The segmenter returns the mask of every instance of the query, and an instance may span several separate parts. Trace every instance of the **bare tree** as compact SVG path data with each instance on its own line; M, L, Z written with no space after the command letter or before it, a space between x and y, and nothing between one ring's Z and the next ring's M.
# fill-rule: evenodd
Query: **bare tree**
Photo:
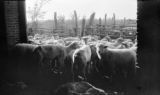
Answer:
M31 28L36 29L37 29L38 25L38 19L43 18L46 12L44 11L42 11L42 7L50 1L52 0L36 0L36 1L33 6L33 8L28 8L30 9L26 12L29 14L29 18L31 19L31 24L32 22Z

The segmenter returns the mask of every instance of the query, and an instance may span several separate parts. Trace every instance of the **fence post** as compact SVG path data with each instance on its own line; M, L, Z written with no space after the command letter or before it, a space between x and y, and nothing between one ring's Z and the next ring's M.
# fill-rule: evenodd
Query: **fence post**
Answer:
M78 19L76 11L74 11L75 23L75 36L78 36Z
M54 12L54 25L55 23L53 30L53 35L56 30L57 32L58 25L57 18L57 14L58 13Z
M82 28L80 36L82 36L80 37L84 36L85 28L85 18L83 18L82 21Z

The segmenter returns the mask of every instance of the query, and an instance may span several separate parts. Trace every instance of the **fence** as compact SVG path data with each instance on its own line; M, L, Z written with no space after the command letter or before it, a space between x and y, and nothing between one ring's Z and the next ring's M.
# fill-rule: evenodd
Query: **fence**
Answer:
M134 27L129 28L125 27L124 29L124 27L120 27L118 26L113 28L113 27L106 26L97 24L98 25L87 27L85 27L84 31L84 35L96 35L101 37L101 38L106 36L107 35L114 39L118 38L119 37L134 39L136 38L136 28ZM53 35L57 35L61 37L76 36L81 36L81 28L75 29L76 28L68 29L68 30L61 28L63 29L50 29L42 28L32 29L30 28L28 32L29 33L35 33L48 35L53 36ZM75 33L76 30L79 33Z

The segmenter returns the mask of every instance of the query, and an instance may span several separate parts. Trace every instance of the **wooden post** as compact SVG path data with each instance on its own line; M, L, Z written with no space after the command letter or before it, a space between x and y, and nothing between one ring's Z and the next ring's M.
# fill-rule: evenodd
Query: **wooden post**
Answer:
M76 11L74 11L75 23L75 36L78 36L78 19Z
M99 19L99 25L101 26L102 25L102 21L100 17Z
M54 12L54 25L55 23L54 27L55 31L56 31L58 27L57 18L57 14L58 13Z
M115 19L116 21L115 14L114 12L113 15L113 19L112 17L113 25L113 29L115 29L116 22Z
M96 12L92 13L89 20L89 24L87 25L88 27L86 28L89 28L91 33L90 34L94 33L93 32L93 27L92 29L94 22L95 13Z
M82 28L80 36L82 36L80 37L84 36L85 30L85 18L83 18L82 21Z
M96 12L92 13L90 17L89 24L88 24L90 28L92 26L94 22L95 13Z
M126 22L126 18L124 16L124 21L123 25L124 23L123 27L125 27Z
M105 23L104 24L106 28L107 25L107 14L105 14Z

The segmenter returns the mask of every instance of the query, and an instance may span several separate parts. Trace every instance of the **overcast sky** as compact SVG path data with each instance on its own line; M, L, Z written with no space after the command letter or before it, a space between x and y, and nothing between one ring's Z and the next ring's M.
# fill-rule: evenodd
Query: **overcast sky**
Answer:
M73 11L76 10L79 17L80 18L84 17L89 18L90 15L94 12L96 13L95 18L104 18L105 13L107 13L107 17L110 18L114 15L112 14L115 13L116 14L116 18L121 19L123 19L125 17L128 19L136 19L137 17L137 0L52 0L41 9L47 12L44 18L45 19L53 19L54 13L55 12L57 12L57 15L64 15L66 19L71 19L72 14L73 16ZM27 11L30 6L32 9L34 2L37 0L26 0L26 9Z

